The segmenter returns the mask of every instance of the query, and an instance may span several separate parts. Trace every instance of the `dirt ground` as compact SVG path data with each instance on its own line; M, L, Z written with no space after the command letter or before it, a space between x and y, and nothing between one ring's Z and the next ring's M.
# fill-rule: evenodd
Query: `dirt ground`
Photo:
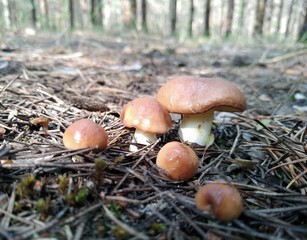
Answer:
M14 35L2 38L0 42L0 202L0 235L5 239L53 238L58 239L278 239L307 239L307 135L307 49L302 46L279 46L273 45L226 43L221 44L186 42L145 38L100 37L93 35L23 37ZM218 78L223 78L232 82L246 95L248 109L243 113L229 115L217 112L213 128L215 143L207 149L192 145L201 162L197 175L189 181L172 181L155 166L156 154L167 141L179 140L174 128L159 141L134 153L128 152L133 130L124 128L119 118L123 105L136 97L149 95L154 97L159 87L169 79L179 75L187 75ZM216 181L226 181L237 188L244 200L244 210L240 217L230 223L219 222L209 213L196 210L193 197L199 186ZM109 145L105 151L99 152L84 150L65 150L61 137L69 124L81 118L89 118L105 127L109 135ZM50 122L47 130L34 123L33 119L45 116Z

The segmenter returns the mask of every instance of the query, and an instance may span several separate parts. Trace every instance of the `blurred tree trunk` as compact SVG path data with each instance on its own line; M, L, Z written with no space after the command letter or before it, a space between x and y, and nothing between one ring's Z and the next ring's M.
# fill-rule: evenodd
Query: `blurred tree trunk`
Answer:
M277 20L277 22L276 31L274 32L279 33L280 31L280 26L281 26L280 22L281 24L282 14L284 1L282 0L281 0L279 6Z
M285 37L288 37L290 28L290 24L292 16L294 1L295 0L292 0L288 10L289 10L287 18L287 22L286 26Z
M175 35L176 31L176 20L177 22L176 14L177 4L177 0L170 0L170 12L171 28L171 35Z
M305 0L304 5L305 5L304 9L305 7L304 18L298 34L298 40L302 42L307 42L307 1Z
M78 27L81 27L79 28L84 29L84 17L83 10L81 5L80 0L76 0L78 1L74 1L74 16L78 16L77 17L75 21L77 23Z
M9 18L11 28L12 26L17 27L18 25L18 21L17 23L18 19L17 17L18 11L18 9L16 9L16 6L14 1L8 0L8 4Z
M123 8L122 6L123 16L123 21L124 25L126 28L130 28L134 29L136 28L137 10L137 1L135 0L124 0L123 2L122 0Z
M193 26L194 12L195 8L194 10L194 0L190 0L190 5L189 20L189 27L188 32L190 37L192 37L193 33Z
M35 29L37 25L37 11L36 7L35 0L31 0L31 15L32 25Z
M205 3L205 9L204 13L205 11L204 18L204 35L208 37L210 36L210 16L211 4L211 0L206 0Z
M227 38L230 36L231 32L233 19L234 5L234 0L228 0L227 2L228 4L227 9L227 13L225 21L225 32L224 37Z
M90 11L91 17L91 21L94 26L101 26L103 25L103 21L102 10L103 0L91 0L91 13Z
M9 28L11 24L10 22L9 13L8 4L8 0L2 0L2 7L4 8L2 8L4 20L5 27L8 28Z
M48 2L49 1L45 0L43 2L44 13L45 19L45 24L47 27L48 28L52 25L50 24L49 11L49 7Z
M242 30L244 27L244 23L246 5L246 0L240 0L239 18L238 22L239 28L239 32L242 32Z
M74 16L75 15L74 12L74 0L69 0L68 5L69 3L69 13L70 27L72 30L75 26L75 22L73 21L75 21Z
M220 33L222 36L224 31L224 27L225 15L224 17L225 11L224 12L225 6L225 1L222 1L221 4L220 11L221 11L220 26Z
M142 0L141 5L141 23L142 29L145 33L146 32L148 31L147 24L147 5L146 0Z
M256 12L256 16L254 28L254 35L262 35L263 33L263 28L265 13L267 0L257 0Z
M272 21L273 18L272 18L275 6L274 5L274 0L269 0L268 6L268 10L269 14L267 14L266 23L266 32L270 34L271 33Z

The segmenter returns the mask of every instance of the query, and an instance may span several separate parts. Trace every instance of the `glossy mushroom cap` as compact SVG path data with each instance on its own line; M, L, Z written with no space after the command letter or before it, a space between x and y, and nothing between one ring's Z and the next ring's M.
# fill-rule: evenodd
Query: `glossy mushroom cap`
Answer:
M141 97L133 100L126 104L122 109L120 118L122 123L127 127L131 128L135 128L135 133L129 148L130 151L137 151L138 149L134 143L145 145L149 145L157 140L156 134L163 134L172 128L172 123L170 115L166 108L159 103L155 98L149 97Z
M195 143L201 146L209 146L214 142L214 137L211 133L212 122L214 117L214 111L241 111L245 110L246 106L245 98L241 91L231 83L225 80L186 76L180 76L172 79L165 83L159 90L156 97L158 101L166 107L169 112L183 114L182 120L179 125L178 134L183 141L191 143Z
M156 98L160 103L166 107L169 112L185 114L198 113L202 113L210 110L236 112L244 111L246 108L246 101L242 92L234 85L230 82L225 80L214 78L207 78L188 76L178 76L168 81L158 90Z
M199 188L195 196L196 207L201 210L211 212L217 219L221 221L228 222L233 220L239 217L243 210L243 201L237 189L233 187L226 183L209 183Z
M64 133L63 137L63 141L64 145L67 149L78 149L97 146L98 149L101 150L105 149L107 147L108 139L108 135L104 128L89 119L82 119L73 123L68 127Z
M188 146L182 143L178 142L169 142L162 147L158 153L156 162L157 166L165 171L171 179L176 180L187 180L193 177L196 173L199 165L199 161L198 157L194 151Z
M161 134L165 133L171 129L172 123L169 112L167 111L165 107L160 104L155 98L149 97L139 97L127 103L122 109L120 118L122 122L126 127L139 129L145 132L157 134Z

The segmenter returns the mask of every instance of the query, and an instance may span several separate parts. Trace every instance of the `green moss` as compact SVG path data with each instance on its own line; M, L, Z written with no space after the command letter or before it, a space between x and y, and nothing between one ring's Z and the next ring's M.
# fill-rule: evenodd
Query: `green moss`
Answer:
M32 195L33 195L34 191L34 187L36 182L35 176L31 174L32 175L27 176L23 178L22 178L21 182L16 185L16 187L17 195L21 197L28 197Z
M160 223L155 222L151 224L149 229L148 231L148 235L151 236L155 236L164 232L166 228L165 224L161 223Z
M112 225L111 230L113 234L116 239L128 239L129 234L126 230L121 228L122 227L117 226L113 226Z

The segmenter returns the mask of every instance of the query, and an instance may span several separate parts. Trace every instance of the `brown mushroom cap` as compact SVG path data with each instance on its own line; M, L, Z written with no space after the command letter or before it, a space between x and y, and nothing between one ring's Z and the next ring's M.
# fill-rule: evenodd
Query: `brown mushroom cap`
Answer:
M246 101L242 92L234 85L228 81L214 78L205 78L189 76L178 76L168 81L158 90L156 98L160 103L166 107L169 112L186 114L197 113L201 113L213 109L217 111L227 111L231 112L242 111L246 110Z
M194 151L188 146L182 143L178 142L169 142L162 147L158 153L156 162L157 166L166 171L171 179L176 180L187 180L193 177L196 173L199 165L199 161L198 157Z
M68 127L64 133L63 137L63 141L64 145L67 149L78 149L97 146L99 150L101 150L107 147L108 139L108 135L104 128L89 119L82 119L73 123Z
M121 116L120 117L122 122L126 127L139 129L145 132L160 134L166 133L172 126L172 122L169 113L166 108L159 103L155 98L149 97L141 97L133 100L127 103L123 108L121 112Z
M239 217L243 210L243 201L237 189L233 187L226 183L210 183L200 187L195 196L196 207L201 210L206 211L212 212L215 217L221 221L225 221L226 222L231 221Z

